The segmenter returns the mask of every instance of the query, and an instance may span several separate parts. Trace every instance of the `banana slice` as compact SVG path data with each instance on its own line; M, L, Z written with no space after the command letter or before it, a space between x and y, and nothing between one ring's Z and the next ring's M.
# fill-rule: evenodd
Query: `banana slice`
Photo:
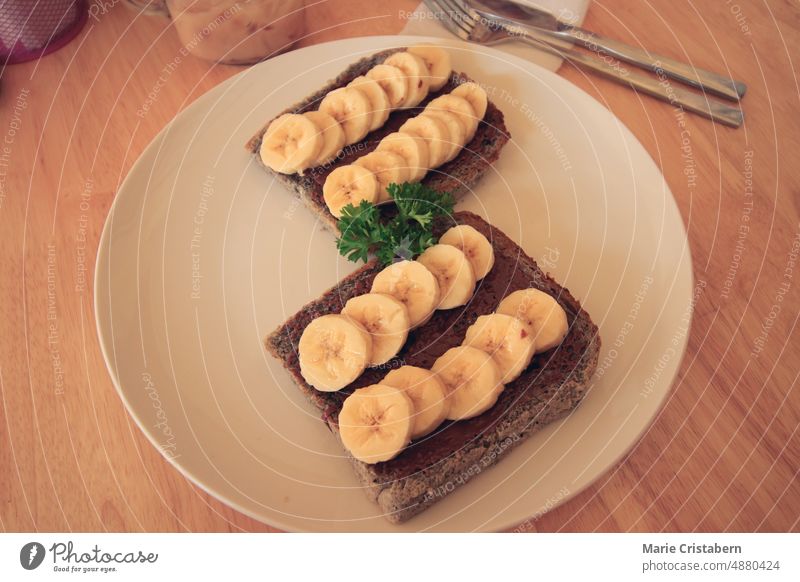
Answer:
M416 182L422 179L429 169L429 154L427 144L423 138L413 134L398 132L394 132L384 137L379 143L376 152L387 151L400 155L405 161L406 166L409 171L408 181Z
M414 410L413 404L409 396L401 389L380 384L376 384L357 390L346 398L337 419L342 443L355 458L365 463L371 464L390 460L400 453L410 441Z
M506 384L516 379L529 365L533 356L535 347L534 339L526 325L521 321L510 315L495 313L478 317L475 323L467 329L463 345L474 347L489 354L497 363L501 372L502 382Z
M416 439L428 434L438 427L445 419L449 410L449 403L445 388L435 374L425 369L413 366L403 366L390 372L381 380L382 384L402 389L411 399L414 405L414 413L411 440Z
M371 293L384 293L392 296L405 305L408 310L410 327L415 327L427 321L434 311L439 302L440 294L438 282L431 272L421 264L415 261L400 261L386 267L376 275L371 288Z
M442 382L447 390L450 409L447 414L447 420L461 420L480 415L495 404L504 387L501 380L501 374L497 363L485 352L469 346L459 346L447 351L434 362L432 370Z
M371 337L367 331L357 323L344 316L336 314L329 314L314 319L304 330L298 345L299 360L301 375L312 386L318 390L326 392L337 391L351 383L363 373L371 357Z
M452 246L443 244L437 244L427 248L416 260L426 267L436 278L442 295L437 309L448 309L465 305L473 295L476 281L473 269L465 254L460 250Z
M369 100L372 114L370 129L372 131L383 126L387 120L391 111L388 95L376 81L365 76L359 76L351 81L348 86L363 92Z
M471 141L477 129L479 119L469 102L464 98L451 94L437 97L428 103L426 107L426 111L437 111L435 110L449 111L456 114L464 126L466 133L466 138L465 143Z
M430 116L440 120L447 127L449 136L449 150L444 163L448 162L457 156L466 142L466 130L458 117L453 113L449 111L436 110L426 111L421 116Z
M317 126L308 118L298 114L285 114L272 121L264 134L260 148L260 157L264 164L276 172L287 174L301 172L312 165L315 161L323 144L323 138Z
M379 184L375 175L369 170L362 166L352 165L338 167L328 175L323 186L323 198L332 215L339 219L342 209L349 204L358 206L363 199L373 204L378 200Z
M320 111L311 111L301 114L312 121L322 136L323 144L312 166L318 166L323 165L335 158L345 145L345 135L344 131L339 124L332 116Z
M452 69L450 53L439 47L430 45L418 45L409 48L407 52L421 57L425 63L428 70L430 91L437 91L443 87L449 79Z
M381 86L388 96L391 108L394 109L401 107L405 101L408 93L408 88L405 73L398 68L387 64L380 64L371 68L366 75L367 77L375 80Z
M396 153L384 151L374 151L357 159L353 164L366 168L374 174L378 183L378 194L377 201L378 203L392 200L386 187L391 183L400 184L407 181L410 173L403 158Z
M400 133L405 133L421 137L425 142L428 147L430 168L435 168L444 163L450 151L450 137L446 126L443 121L431 116L420 115L406 121L399 129Z
M505 314L513 316L519 319L528 326L529 331L534 338L536 354L549 350L561 343L568 331L568 323L565 311L551 295L537 289L530 288L522 290L515 291L502 300L496 311Z
M463 251L473 268L477 280L484 278L494 265L494 250L492 245L485 236L470 225L457 225L447 230L439 239L439 243L453 246Z
M385 60L384 64L396 67L402 71L406 79L408 89L405 100L401 106L403 108L409 108L417 105L427 97L429 89L429 84L428 69L423 59L418 56L408 52L404 51L402 52L394 53Z
M473 82L467 82L461 84L449 94L451 95L461 97L465 99L472 106L475 117L479 120L484 118L488 104L488 97L485 90L479 85Z
M368 293L349 299L342 310L342 314L357 322L368 331L372 339L372 354L367 365L374 366L384 364L395 356L400 350L406 341L410 325L408 313L406 306L390 295L375 293Z
M347 144L353 144L364 138L370 130L372 119L372 109L369 99L362 91L349 87L342 87L329 92L320 103L319 110L329 114L337 120L344 130Z

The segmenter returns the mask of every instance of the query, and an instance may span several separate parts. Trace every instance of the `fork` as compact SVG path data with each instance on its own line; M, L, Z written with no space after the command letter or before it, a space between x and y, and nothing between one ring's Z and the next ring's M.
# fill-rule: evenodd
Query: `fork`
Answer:
M566 41L568 49L573 43L601 55L609 55L643 69L653 71L660 68L666 76L708 93L731 100L736 101L743 97L747 88L745 84L739 81L659 55L595 33L589 30L563 22L553 14L534 5L517 3L513 0L455 0L468 11L473 7L478 11L515 21L531 27L544 42Z
M442 22L451 32L463 40L489 46L516 40L521 40L547 53L566 59L572 63L595 72L616 82L628 85L642 92L691 112L732 127L739 127L743 122L743 114L741 110L706 96L672 85L663 69L656 68L656 78L624 69L615 63L610 64L600 57L551 43L553 39L548 39L533 28L512 20L473 7L466 9L455 0L424 0L427 6L436 14L443 15Z

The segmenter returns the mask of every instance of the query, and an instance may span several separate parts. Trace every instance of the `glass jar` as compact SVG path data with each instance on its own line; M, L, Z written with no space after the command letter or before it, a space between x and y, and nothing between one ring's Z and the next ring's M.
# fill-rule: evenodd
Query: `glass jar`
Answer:
M305 0L167 0L167 7L181 41L189 52L207 60L230 64L251 64L289 49L302 35L305 29L305 20L304 16Z
M37 59L67 44L79 33L86 23L88 14L86 2L73 0L41 0L34 3L29 0L5 0L0 6L0 58L4 65L24 62Z

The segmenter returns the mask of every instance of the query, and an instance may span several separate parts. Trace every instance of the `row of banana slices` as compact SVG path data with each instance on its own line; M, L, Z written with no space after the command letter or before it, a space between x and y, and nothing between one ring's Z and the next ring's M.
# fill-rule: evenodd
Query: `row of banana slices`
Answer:
M344 401L338 420L341 441L355 458L369 464L390 460L400 453L411 441L429 434L445 420L463 420L477 416L488 410L496 403L506 384L517 378L529 365L534 354L553 348L562 341L569 329L564 309L547 293L531 288L513 292L502 300L495 313L481 316L468 328L462 345L448 350L435 361L430 370L406 365L390 372L377 384L358 389Z
M378 384L357 390L345 400L338 419L342 441L355 458L371 464L395 457L411 440L427 435L445 420L463 420L481 414L493 406L506 384L516 379L529 364L534 354L551 349L561 342L568 330L565 311L550 295L536 289L524 289L512 293L502 300L495 313L481 316L468 328L463 345L448 350L427 370L411 366L403 366L388 373ZM298 348L301 374L308 383L320 391L338 391L356 380L367 367L383 365L393 358L405 343L409 330L425 323L436 309L448 309L466 304L474 292L476 282L490 271L494 263L494 252L490 241L471 226L460 225L450 229L415 261L403 261L390 265L376 275L370 292L348 300L340 314L328 314L315 319L303 331Z
M329 174L323 186L323 197L328 208L335 217L340 217L342 209L349 204L356 206L363 200L372 203L386 202L391 199L387 188L390 183L418 182L430 171L454 159L465 145L471 141L488 106L488 98L484 89L474 82L464 82L447 95L442 95L430 101L419 115L409 119L395 132L389 134L382 139L375 150L359 158L352 164L339 167Z
M494 263L494 249L485 236L469 225L457 225L445 232L437 244L428 248L415 260L406 260L391 264L375 276L370 292L349 299L340 314L328 314L315 319L304 329L298 348L301 374L310 385L321 391L338 391L351 383L369 367L383 365L393 358L405 344L409 331L427 322L436 309L449 309L465 305L473 295L477 282L490 271Z
M265 165L277 172L291 174L328 163L339 155L344 147L360 141L370 132L383 126L393 110L415 107L425 99L430 91L438 91L446 84L452 71L450 54L438 46L420 45L392 54L380 64L374 66L365 75L357 77L346 86L331 91L322 99L317 110L298 114L285 114L273 120L265 132L260 149L260 156Z

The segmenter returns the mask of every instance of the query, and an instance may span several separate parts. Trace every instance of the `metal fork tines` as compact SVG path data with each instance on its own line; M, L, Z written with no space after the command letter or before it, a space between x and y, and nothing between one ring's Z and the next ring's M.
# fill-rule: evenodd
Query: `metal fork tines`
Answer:
M463 40L489 46L510 41L523 41L543 51L565 59L578 66L593 71L619 83L628 85L647 94L702 116L733 127L739 127L743 121L743 114L741 110L704 95L673 85L665 71L656 70L656 76L650 76L630 71L596 55L575 50L570 45L553 39L531 27L481 10L475 6L465 7L457 0L424 0L428 6L451 32Z

